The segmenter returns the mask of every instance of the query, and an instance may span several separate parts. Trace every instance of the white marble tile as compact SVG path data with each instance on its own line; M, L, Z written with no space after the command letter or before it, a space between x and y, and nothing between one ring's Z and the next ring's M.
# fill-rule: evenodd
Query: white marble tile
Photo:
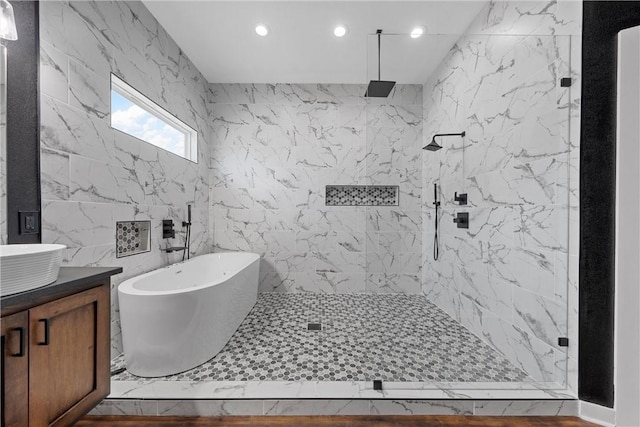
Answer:
M420 294L422 292L421 283L421 274L394 273L367 273L366 292L378 294L385 293L402 293L412 295Z
M514 292L514 325L530 335L534 336L551 346L558 346L558 338L567 336L567 327L566 323L567 313L566 305L559 304L554 301L518 288Z
M42 200L69 200L69 157L67 153L49 149L42 146L40 154L41 193Z
M340 252L332 251L330 252L315 252L314 255L316 258L316 271L319 273L365 273L366 258L364 253L341 251Z
M421 106L401 105L370 105L366 107L367 115L367 126L374 127L391 127L391 128L408 126L413 127L421 126L422 122L422 110Z
M89 412L88 415L138 415L158 415L158 405L156 401L134 400L121 400L105 399L96 407Z
M521 245L528 248L549 251L558 250L556 251L567 252L568 248L569 218L569 213L566 206L555 206L551 207L539 206L519 206L514 211L515 218L513 222L515 226L516 241Z
M43 93L65 103L69 101L69 61L66 55L52 46L45 42L40 43L40 86Z
M465 401L461 400L457 401L437 400L422 401L418 400L371 400L371 413L378 415L473 415L473 401Z
M148 174L140 171L126 169L119 166L95 161L75 155L70 155L69 161L70 173L70 199L76 201L88 201L108 203L113 202L134 204L146 201L146 192L147 185L151 180Z
M263 415L263 401L259 400L162 400L157 403L159 416L240 416Z
M380 273L393 274L402 273L415 275L420 273L422 265L421 260L422 256L422 252L388 253L366 252L366 269L368 273Z
M40 134L41 142L44 147L106 162L112 161L114 157L114 147L113 136L107 121L98 119L79 109L70 107L65 104L47 96L41 96L41 127Z
M116 251L115 242L112 243L92 246L85 246L73 248L69 248L63 251L63 264L70 266L118 266L119 264L116 258ZM49 234L43 234L43 242L51 243L48 238ZM112 283L118 280L118 276L112 276Z
M339 206L341 207L324 207L318 210L317 225L317 230L330 231L357 231L364 232L366 228L366 223L365 219L366 211L364 207Z
M112 46L100 30L85 20L69 5L60 1L51 1L43 3L40 13L40 25L41 39L45 41L71 58L96 72L102 72L110 70L110 65Z
M369 401L365 400L264 400L264 415L305 415L309 416L320 415L368 415L370 412Z
M396 400L455 399L501 399L505 400L522 399L536 400L541 399L576 399L575 395L568 393L558 384L551 382L503 383L385 383L383 391L373 390L372 383L350 382L307 381L303 382L256 381L226 382L200 382L194 383L186 382L158 381L154 379L137 381L112 381L110 399L170 399L174 400L195 399L272 399L371 399L375 400L386 399Z
M314 272L294 273L289 273L283 283L286 292L308 292L331 293L342 293L346 294L355 293L365 293L365 273L361 272L341 272L319 271Z
M552 401L548 400L530 401L500 401L475 401L474 406L473 415L486 416L578 416L578 400L560 400Z
M115 246L115 223L113 219L112 207L108 204L99 203L44 200L42 208L43 234L43 241L67 245L70 248L75 248L113 243Z
M410 211L397 207L366 207L367 221L367 231L394 231L411 232L419 235L422 230L422 219L420 211Z
M297 233L296 238L296 251L326 252L331 252L335 251L344 252L355 252L357 253L366 251L366 244L365 233L360 231L305 231Z
M69 64L69 102L71 106L81 109L91 115L101 119L108 119L110 112L110 80L102 75L95 74L90 70L70 59Z

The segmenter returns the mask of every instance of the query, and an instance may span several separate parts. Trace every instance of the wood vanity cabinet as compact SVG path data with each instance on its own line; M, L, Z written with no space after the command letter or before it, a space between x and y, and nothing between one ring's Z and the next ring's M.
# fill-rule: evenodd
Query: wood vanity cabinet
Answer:
M2 342L2 427L21 427L70 426L95 406L109 393L110 374L109 369L110 290L108 282L1 318Z

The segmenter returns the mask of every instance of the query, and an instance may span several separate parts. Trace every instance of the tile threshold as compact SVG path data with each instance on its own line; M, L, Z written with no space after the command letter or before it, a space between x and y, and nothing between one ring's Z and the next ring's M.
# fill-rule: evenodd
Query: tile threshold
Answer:
M505 399L509 400L522 399L539 399L558 400L577 399L576 395L561 384L552 382L500 383L436 383L383 382L383 391L374 390L372 381L366 382L296 381L292 382L284 381L168 381L145 379L138 381L112 381L110 399L223 399L227 400L240 399L411 399L421 400L426 399Z

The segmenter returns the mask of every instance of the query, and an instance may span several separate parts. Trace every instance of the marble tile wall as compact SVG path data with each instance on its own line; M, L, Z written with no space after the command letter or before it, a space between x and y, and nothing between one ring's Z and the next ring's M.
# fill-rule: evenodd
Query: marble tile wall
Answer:
M272 415L284 416L307 415L469 415L492 416L575 416L579 413L577 401L563 400L527 400L515 401L493 400L375 400L324 399L290 400L128 400L106 399L88 415L213 416Z
M422 291L441 308L500 351L537 381L557 382L575 390L577 343L577 235L579 122L579 67L581 2L500 2L491 1L424 86L424 136L426 144L434 133L466 132L466 138L450 137L439 140L444 149L423 154L423 270ZM433 182L439 184L442 207L440 217L440 258L435 262L432 256L434 211L433 204ZM458 229L452 221L455 212L470 212L470 229ZM469 205L461 207L453 200L455 192L468 194ZM570 337L570 348L558 347L557 337ZM561 77L573 77L572 87L560 87Z
M122 280L157 268L180 259L181 253L167 254L161 251L162 247L183 245L185 231L178 225L176 240L162 240L161 221L170 218L177 224L186 218L187 204L193 204L192 255L209 252L208 215L209 143L211 135L207 100L207 82L191 62L142 4L137 1L51 1L40 2L40 19L42 236L45 243L60 243L68 246L64 256L64 265L123 266L124 272L112 279L112 356L121 353L120 331L116 287ZM198 162L194 163L110 128L110 73L116 74L146 96L198 131ZM151 220L151 252L116 259L116 221Z
M363 97L367 85L211 84L209 88L214 136L211 147L210 200L213 250L246 250L262 254L260 290L264 292L325 292L329 293L394 292L413 294L420 292L421 246L421 191L422 85L398 85L387 99L368 99ZM325 185L399 185L399 206L376 207L325 206Z

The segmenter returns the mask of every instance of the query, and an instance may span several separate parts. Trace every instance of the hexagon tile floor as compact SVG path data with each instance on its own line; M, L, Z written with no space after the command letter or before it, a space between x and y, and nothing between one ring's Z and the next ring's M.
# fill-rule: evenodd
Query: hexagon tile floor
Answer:
M527 375L429 301L425 297L390 294L380 295L358 294L298 294L264 293L259 295L256 305L221 352L209 361L187 372L161 378L170 381L250 381L255 380L298 381L302 380L325 381L370 381L374 380L424 382L442 381L451 382L513 382L527 380ZM137 380L136 376L124 371L111 377L115 381ZM321 323L321 330L309 330L309 323ZM119 357L113 361L114 366L121 365L123 358Z

